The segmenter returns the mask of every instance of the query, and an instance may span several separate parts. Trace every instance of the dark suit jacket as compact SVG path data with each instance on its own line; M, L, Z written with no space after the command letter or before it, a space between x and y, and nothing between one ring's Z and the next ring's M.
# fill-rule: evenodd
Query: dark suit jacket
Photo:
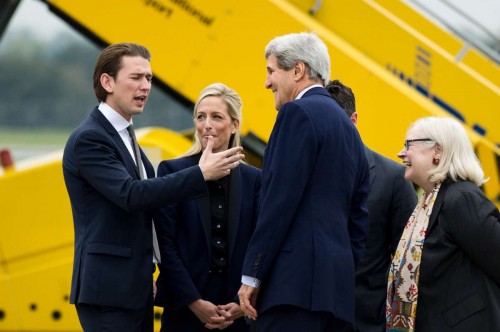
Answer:
M363 332L385 332L385 305L387 293L388 268L391 262L391 256L397 248L403 230L417 203L417 195L412 184L404 179L405 167L365 147L365 154L367 158L370 170L370 192L368 198L368 208L370 219L370 229L366 242L364 255L356 273L356 330Z
M160 266L160 274L157 281L157 295L155 299L155 305L165 307L165 312L175 311L185 307L195 300L204 298L203 290L209 275L211 260L211 217L209 197L203 197L178 204L172 204L163 208L161 218L155 221L162 259ZM260 191L261 171L254 167L245 164L241 164L230 173L228 185L229 194L228 209L228 246L229 262L228 267L227 302L218 304L226 304L230 302L237 302L237 292L241 284L241 273L243 261L247 245L254 230L258 212L258 204ZM159 176L182 170L197 164L198 156L192 156L161 162L158 171Z
M454 182L447 180L442 185L434 205L430 218L424 245L420 269L419 291L416 318L416 332L467 332L474 331L489 332L500 331L500 230L499 211L484 195L480 189L472 183L467 181Z
M255 232L249 245L243 269L243 275L257 278L262 282L258 300L258 309L262 312L276 305L290 304L307 310L329 312L346 321L354 322L354 286L355 268L361 257L369 224L366 201L369 189L369 171L359 134L345 113L322 87L308 90L301 99L284 104L280 110L265 152L262 174L261 209Z
M75 252L70 302L110 306L129 309L137 309L145 306L152 291L152 217L151 210L164 204L203 196L208 194L200 167L193 167L166 177L154 178L154 169L141 150L142 159L149 179L139 181L139 175L133 159L116 130L96 107L91 114L71 135L64 150L63 163L64 176L71 203L75 230Z

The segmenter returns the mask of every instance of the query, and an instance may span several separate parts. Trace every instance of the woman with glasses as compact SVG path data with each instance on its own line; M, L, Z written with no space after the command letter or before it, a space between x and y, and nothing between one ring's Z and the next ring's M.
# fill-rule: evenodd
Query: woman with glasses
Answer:
M261 173L259 169L242 163L218 181L207 181L209 196L196 199L180 204L174 204L164 207L160 218L155 224L157 232L162 260L160 266L160 274L157 281L157 293L154 304L165 308L161 320L161 331L174 332L188 332L206 331L210 329L222 329L235 332L248 332L250 327L245 321L238 302L237 292L241 284L241 272L247 246L254 229L258 211ZM158 168L158 175L162 176L173 173L197 164L209 139L214 139L213 152L219 152L235 146L240 146L241 103L240 95L220 82L206 87L201 93L194 107L194 123L196 131L191 149L181 158L161 162Z
M416 121L407 132L405 147L398 155L406 166L405 179L413 182L422 188L424 192L408 222L403 233L389 271L387 306L387 331L420 331L424 332L463 331L500 331L500 238L499 210L485 196L479 187L485 182L483 171L464 129L457 121L449 118L427 117Z

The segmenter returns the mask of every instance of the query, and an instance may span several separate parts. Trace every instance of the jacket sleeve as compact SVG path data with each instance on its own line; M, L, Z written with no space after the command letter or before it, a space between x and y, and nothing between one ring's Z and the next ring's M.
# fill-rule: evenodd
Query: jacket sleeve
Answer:
M133 179L125 165L127 161L122 159L122 155L117 151L117 147L108 135L104 135L96 130L88 130L80 133L72 147L76 160L76 167L84 179L93 187L108 199L128 212L151 210L168 203L184 201L206 195L207 190L200 167L195 166L161 177L144 180Z
M255 231L248 249L243 268L243 275L263 280L267 275L282 245L296 213L297 208L302 197L312 172L317 153L316 148L318 144L312 122L304 110L290 102L284 106L280 111L268 146L269 158L265 161L266 171L262 173L262 183L265 188L261 192L261 200L260 213Z
M365 247L365 243L369 230L369 218L367 201L370 188L370 175L367 162L364 154L361 150L360 155L361 156L359 177L352 196L350 212L349 213L349 224L348 228L355 268L357 268L363 256Z
M500 284L500 261L497 255L500 251L500 229L499 212L497 208L480 192L479 188L469 189L472 185L462 191L459 187L458 189L454 183L447 191L441 212L439 216L442 227L453 239L459 248L475 262L485 274L489 275L499 286Z

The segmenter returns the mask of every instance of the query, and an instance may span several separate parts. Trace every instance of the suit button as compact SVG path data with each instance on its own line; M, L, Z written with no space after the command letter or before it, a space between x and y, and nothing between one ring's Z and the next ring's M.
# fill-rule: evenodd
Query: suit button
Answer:
M212 272L212 270L209 270L208 273L211 274Z

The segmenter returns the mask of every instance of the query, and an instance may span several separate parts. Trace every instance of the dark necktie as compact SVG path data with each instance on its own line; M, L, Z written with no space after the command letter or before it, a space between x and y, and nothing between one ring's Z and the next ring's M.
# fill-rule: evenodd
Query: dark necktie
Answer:
M131 124L127 129L131 138L132 147L133 149L136 162L136 165L138 169L141 180L145 178L140 151L138 144L136 139L135 132ZM153 240L153 245L154 255L159 264L161 259L160 254L158 242L155 229L154 223L152 224Z

